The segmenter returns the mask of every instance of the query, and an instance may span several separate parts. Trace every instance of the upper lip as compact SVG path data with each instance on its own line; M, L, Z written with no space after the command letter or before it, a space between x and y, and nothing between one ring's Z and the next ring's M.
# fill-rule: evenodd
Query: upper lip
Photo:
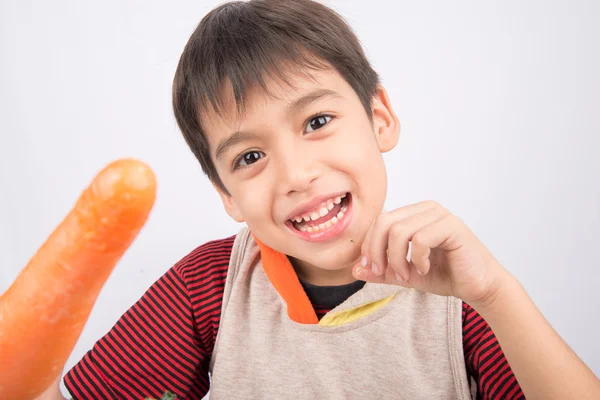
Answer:
M317 196L306 202L301 204L294 209L288 216L285 221L290 220L297 216L299 216L313 209L329 199L332 199L338 196L342 196L348 192L345 191L338 192L319 196Z

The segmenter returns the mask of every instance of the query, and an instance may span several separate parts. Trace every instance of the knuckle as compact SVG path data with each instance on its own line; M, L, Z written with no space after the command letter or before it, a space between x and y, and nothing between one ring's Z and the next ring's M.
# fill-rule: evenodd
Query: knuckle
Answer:
M453 224L463 224L462 220L457 216L453 214L449 214L445 217Z
M413 249L416 247L420 247L425 246L425 237L421 230L415 234L412 239L412 243Z
M380 231L386 224L387 217L383 214L381 214L376 217L376 218L373 225L373 230L376 231Z
M441 206L437 201L433 200L427 200L423 202L424 204L425 205L431 208L441 208Z
M406 236L405 232L405 228L399 223L395 223L397 224L393 224L390 228L389 234L391 238L397 239L401 239L402 237Z

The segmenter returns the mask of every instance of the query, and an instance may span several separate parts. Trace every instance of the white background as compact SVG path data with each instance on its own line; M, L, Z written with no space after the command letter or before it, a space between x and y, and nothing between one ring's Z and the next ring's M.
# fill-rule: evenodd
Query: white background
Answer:
M599 200L600 66L600 3L595 1L383 1L329 1L354 27L387 88L403 127L398 147L386 156L390 185L387 209L433 198L462 218L504 265L520 280L550 323L598 376L600 372L599 312L600 304L597 241L600 236ZM162 273L193 248L209 240L232 235L240 227L226 216L217 196L178 131L172 114L170 90L176 64L186 41L201 18L219 1L110 1L102 2L1 0L0 11L0 293L6 289L39 246L70 209L80 192L103 166L116 158L131 156L146 160L158 174L159 188L157 202L148 224L106 283L80 339L65 368L70 369Z

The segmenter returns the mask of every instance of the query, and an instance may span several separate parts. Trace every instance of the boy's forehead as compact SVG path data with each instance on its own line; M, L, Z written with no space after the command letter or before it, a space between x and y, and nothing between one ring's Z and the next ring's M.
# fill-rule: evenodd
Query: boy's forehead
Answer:
M237 130L244 122L267 113L284 112L295 104L300 106L299 101L313 97L332 97L342 98L349 95L348 88L352 94L354 92L339 73L332 69L324 69L299 72L292 72L285 74L285 81L278 79L265 79L265 89L259 85L251 85L245 94L241 107L236 103L232 85L229 81L224 82L221 93L222 110L217 111L213 109L208 110L202 114L202 122L203 128L211 143L217 142L221 137Z

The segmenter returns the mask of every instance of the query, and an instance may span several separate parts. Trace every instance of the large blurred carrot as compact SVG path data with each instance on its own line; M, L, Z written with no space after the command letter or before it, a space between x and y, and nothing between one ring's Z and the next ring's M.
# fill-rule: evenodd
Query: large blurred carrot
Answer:
M81 196L72 210L54 231L21 272L12 285L0 298L0 399L28 400L37 397L61 374L64 365L78 339L100 290L118 261L130 245L146 221L155 199L156 181L152 170L145 164L137 160L125 159L113 162L98 174Z

